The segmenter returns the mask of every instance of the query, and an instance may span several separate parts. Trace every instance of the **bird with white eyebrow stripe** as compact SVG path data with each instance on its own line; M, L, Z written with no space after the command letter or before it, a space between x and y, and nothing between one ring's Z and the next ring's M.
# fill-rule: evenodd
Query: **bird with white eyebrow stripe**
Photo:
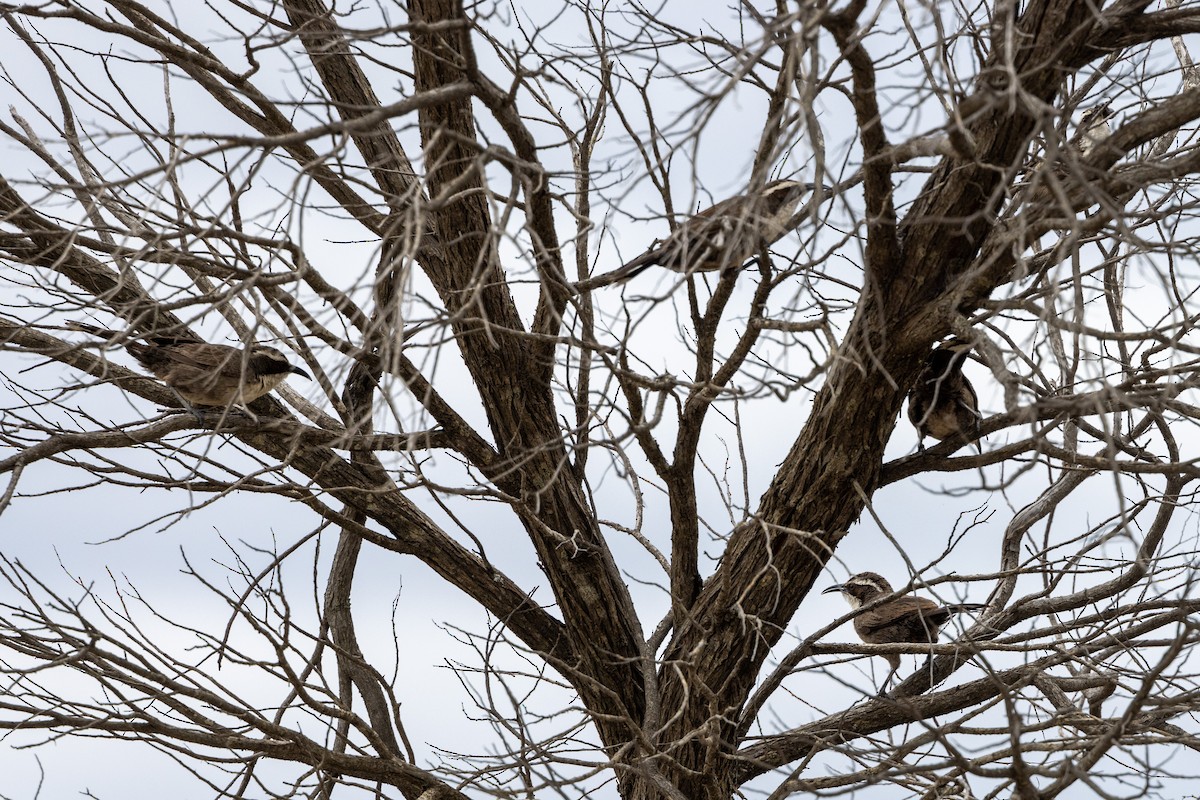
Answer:
M982 609L984 604L941 604L926 598L908 594L884 600L895 593L890 583L878 573L862 572L852 576L843 583L833 585L823 590L822 594L840 592L853 609L866 609L852 619L855 631L866 644L918 643L936 643L940 630L954 614ZM900 667L900 654L880 654L889 664L891 668L882 685L884 689Z
M291 364L283 353L274 347L257 344L244 348L205 342L189 335L151 335L124 342L124 348L145 369L166 383L187 405L225 407L235 404L245 405L273 390L290 374L300 375L311 380L311 376L301 368ZM128 338L125 333L86 324L71 322L67 327L115 342Z

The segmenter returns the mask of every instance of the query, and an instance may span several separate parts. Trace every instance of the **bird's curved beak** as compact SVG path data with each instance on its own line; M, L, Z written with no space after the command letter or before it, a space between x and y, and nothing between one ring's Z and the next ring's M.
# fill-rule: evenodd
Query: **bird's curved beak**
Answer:
M293 366L290 371L291 373L299 375L309 380L312 380L312 377L306 371L299 367Z
M826 594L834 592L839 592L843 589L843 584L834 584L823 590L822 590L821 594Z

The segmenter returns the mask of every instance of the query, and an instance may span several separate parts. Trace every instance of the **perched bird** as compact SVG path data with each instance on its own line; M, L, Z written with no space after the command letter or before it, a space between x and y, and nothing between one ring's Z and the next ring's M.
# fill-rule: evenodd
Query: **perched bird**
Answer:
M982 609L984 604L955 604L941 605L932 600L914 595L904 595L886 600L894 591L888 581L877 573L864 572L851 576L846 582L828 587L822 593L840 592L855 610L883 601L865 610L853 619L854 630L866 644L907 643L937 643L940 628L945 625L953 614ZM892 668L882 685L885 686L900 667L900 654L882 654Z
M1082 114L1076 128L1076 132L1071 143L1080 157L1086 157L1092 153L1098 145L1107 139L1112 133L1109 121L1116 114L1106 103L1090 108Z
M256 344L247 349L226 345L208 343L187 335L148 335L137 341L129 341L123 346L146 370L162 380L187 403L202 406L228 406L235 403L245 405L269 392L280 384L288 374L297 374L311 380L311 376L301 368L291 365L283 353L272 347ZM124 338L127 334L82 323L68 323L69 328L113 341Z
M961 370L972 345L969 341L955 337L941 344L931 352L908 397L908 418L919 433L918 449L924 450L924 437L930 436L941 441L956 437L965 443L971 435L977 435L980 419L976 392Z
M1022 168L1024 175L1021 184L1028 183L1029 177L1048 161L1055 177L1064 179L1073 174L1078 174L1078 165L1070 162L1091 155L1099 145L1110 137L1112 132L1109 122L1116 114L1106 103L1091 107L1082 113L1075 127L1075 132L1065 147L1050 156L1046 155L1047 145L1042 137L1037 137L1034 150L1041 154L1030 154Z
M787 223L795 212L801 199L814 188L814 184L784 179L767 183L759 192L729 198L699 212L681 223L668 238L656 242L649 250L610 273L606 282L630 279L652 266L660 266L685 274L738 268L761 249L782 238L789 230Z

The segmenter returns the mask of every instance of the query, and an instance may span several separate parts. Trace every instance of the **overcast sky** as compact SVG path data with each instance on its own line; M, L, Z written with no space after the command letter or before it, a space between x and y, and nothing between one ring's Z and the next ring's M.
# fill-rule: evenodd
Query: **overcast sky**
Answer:
M188 574L193 570L218 586L241 588L228 568L239 555L255 570L321 526L310 509L284 498L236 494L204 507L186 510L206 497L109 485L59 492L84 480L77 471L43 461L22 477L22 495L0 518L0 550L70 599L91 592L109 604L135 589L148 608L167 620L220 632L231 614L226 604ZM455 630L484 631L490 622L477 606L414 559L372 550L360 563L353 605L362 648L386 676L394 665L405 724L422 766L438 762L435 746L463 752L484 752L494 736L449 663L477 661ZM927 578L994 571L1000 537L1013 512L1045 485L1045 472L1033 471L993 494L947 494L944 487L978 485L979 476L927 474L883 488L829 565L827 584L868 568L904 584L914 568ZM46 735L17 731L0 745L0 798L20 798L57 798L89 792L102 799L160 798L166 787L188 798L210 795L167 757L137 745L90 739L65 740L35 749L20 749ZM743 488L735 428L728 420L712 419L705 466L730 483L733 505L754 507L807 417L811 395L799 393L755 401L739 411L749 484ZM245 213L267 227L272 213L300 241L315 265L331 277L362 285L372 272L377 248L356 229L305 209L328 199L316 192L280 207L290 177L267 170ZM695 193L680 185L677 198L699 207L743 189L761 123L762 105L739 91L728 98L695 147L679 157L697 161ZM526 534L502 505L442 495L448 513L420 490L409 492L431 517L454 532L460 522L478 538L491 562L545 604L552 600ZM791 726L851 703L886 672L880 659L859 659L787 687L765 723ZM596 272L615 267L665 232L653 187L635 179L625 194L626 215L604 218L593 242L601 256ZM647 313L636 332L648 370L685 374L689 331L676 318L686 302L682 289ZM608 538L626 575L647 634L669 609L662 574L641 546L612 530ZM313 589L313 568L324 574L337 534L327 529L288 558L283 569L299 618L313 624L323 585ZM16 381L47 392L82 381L68 369L0 352L0 408L14 408L26 400L12 386ZM71 416L80 407L97 420L126 422L158 413L154 406L106 385L69 395L61 414ZM0 47L0 63L8 73L7 101L39 130L48 127L15 90L15 76L27 77L20 89L42 102L48 96L36 62L8 36ZM240 131L197 90L178 78L171 83L177 127L197 133ZM1076 518L1079 532L1112 514L1118 503L1117 480L1092 482L1059 510ZM812 595L804 602L777 654L848 610L838 595ZM459 363L439 351L436 377L471 422L483 428L483 417ZM678 276L649 272L628 286L603 289L597 300L616 322L624 295L673 292ZM595 475L596 501L607 519L632 525L628 489L614 476ZM832 149L848 139L852 119L847 105L825 97L815 109ZM861 188L831 202L829 239L816 238L813 253L851 230L851 209L861 208ZM644 530L657 546L668 548L667 507L653 480L643 486L649 505ZM268 704L281 698L279 685L227 665L219 678ZM163 117L162 86L114 58L113 70L129 69L128 94L145 97L145 114ZM722 486L700 493L701 514L721 536L731 527ZM690 25L697 19L731 19L724 2L670 4L665 9ZM1004 410L1000 395L986 368L972 362L966 370L978 388L985 415ZM857 284L861 254L853 238L829 263L828 269ZM203 40L213 38L214 22L187 4L174 5L181 26ZM962 583L937 586L939 597L983 602L991 585ZM189 636L139 611L139 618L159 643L189 644ZM263 88L300 91L278 61L253 77ZM775 174L811 178L810 154L801 142ZM764 351L764 362L802 373L811 368L803 354ZM903 420L888 446L889 459L914 450L915 434ZM21 148L8 143L5 173L40 169ZM434 451L425 466L431 476L450 479L459 471L454 461ZM664 95L655 110L665 119L690 106L693 97ZM30 300L27 290L0 281L0 302L15 307ZM412 89L380 74L381 99L387 102ZM919 109L898 123L918 133L935 122ZM116 138L105 145L114 161L136 152L132 142ZM203 443L234 463L245 463L218 437L205 436ZM324 403L316 386L293 376L288 384L314 402ZM570 700L548 685L537 696L547 708ZM914 174L901 184L901 200L917 192L926 176ZM1112 559L1134 542L1117 536L1101 550ZM721 546L716 540L705 548L701 568L708 575ZM613 124L611 158L628 150ZM854 641L849 624L829 635L829 641ZM107 356L123 366L136 366L127 354L112 348ZM519 241L505 242L507 259L520 261ZM974 665L954 677L956 683L982 674ZM253 637L235 624L233 640L250 643ZM107 44L85 36L81 46L104 50ZM750 293L757 278L748 275L737 292ZM554 31L566 37L573 22L566 17ZM55 34L70 42L75 29L63 25ZM431 294L417 274L412 293ZM153 457L125 449L113 458ZM1189 541L1195 531L1179 530L1176 540ZM1157 292L1146 304L1157 307L1163 300ZM415 320L423 311L415 302L409 312ZM615 797L610 786L594 796ZM856 150L830 154L853 159ZM906 656L904 671L918 663Z

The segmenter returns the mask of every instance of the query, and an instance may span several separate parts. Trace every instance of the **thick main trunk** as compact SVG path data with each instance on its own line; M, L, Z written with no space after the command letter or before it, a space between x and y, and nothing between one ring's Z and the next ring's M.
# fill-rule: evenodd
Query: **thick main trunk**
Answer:
M524 329L496 252L483 175L484 170L470 98L459 98L420 110L420 123L430 196L437 203L428 214L439 249L421 261L446 306L465 362L473 378L502 460L485 471L500 490L521 500L515 506L548 577L579 663L555 665L573 684L589 709L597 714L596 725L605 744L614 749L634 737L644 709L640 627L631 599L569 461L549 380L554 372L538 360L546 353ZM414 24L414 59L418 92L471 80L469 26L460 4L449 0L411 0L409 5Z
M1026 108L996 95L969 127L977 148L974 161L950 156L936 169L900 227L900 252L880 251L867 267L864 292L835 366L815 400L812 412L751 520L734 531L716 574L705 584L689 616L668 647L661 678L662 708L679 712L659 737L660 747L671 755L662 770L688 798L728 798L734 789L734 754L748 723L738 718L765 660L848 529L858 519L877 486L884 453L906 395L934 342L946 334L954 314L972 309L1002 278L982 286L963 279L980 265L973 263L1003 197L999 189L1007 171L1023 154L1036 121ZM1085 46L1094 17L1090 3L1045 1L1031 5L1017 24L1020 53L996 53L980 80L980 93L994 92L991 75L1008 59L1017 66L1022 92L1052 103L1064 77L1062 67ZM648 782L646 797L656 796Z

